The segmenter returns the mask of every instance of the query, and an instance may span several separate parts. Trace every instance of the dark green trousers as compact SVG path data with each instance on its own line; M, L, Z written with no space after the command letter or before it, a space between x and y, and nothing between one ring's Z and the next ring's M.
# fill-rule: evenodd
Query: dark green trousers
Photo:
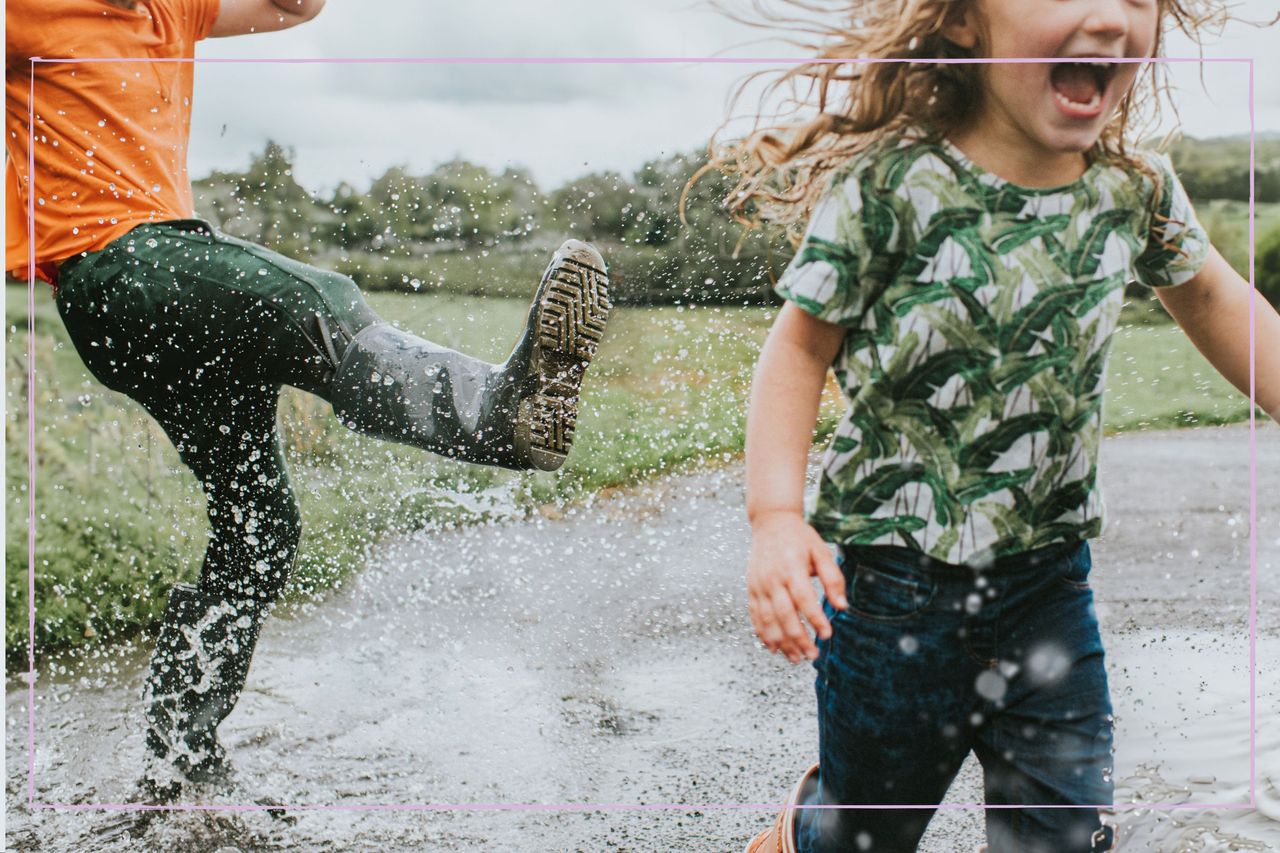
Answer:
M280 386L289 385L326 397L334 368L334 341L348 340L365 327L379 320L350 278L302 264L256 245L213 232L207 224L194 220L141 225L99 251L64 263L59 272L57 305L72 341L88 368L103 384L136 400L157 420L205 491L212 533L197 585L208 598L274 601L285 584L300 536L300 514L290 484L275 423Z

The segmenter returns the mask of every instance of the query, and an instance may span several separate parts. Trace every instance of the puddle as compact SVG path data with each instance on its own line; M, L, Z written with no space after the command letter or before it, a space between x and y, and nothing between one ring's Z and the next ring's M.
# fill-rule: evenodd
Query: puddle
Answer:
M1109 669L1117 720L1116 753L1117 803L1247 804L1249 800L1249 655L1247 635L1229 637L1207 632L1144 631L1113 637L1108 641ZM1122 850L1197 853L1280 850L1280 678L1272 662L1280 650L1280 639L1266 634L1259 641L1257 685L1257 809L1120 812L1116 817L1122 831Z

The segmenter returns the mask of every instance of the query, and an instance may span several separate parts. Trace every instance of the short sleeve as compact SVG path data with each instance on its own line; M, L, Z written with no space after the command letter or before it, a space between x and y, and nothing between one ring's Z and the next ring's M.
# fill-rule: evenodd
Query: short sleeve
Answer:
M221 0L163 0L159 2L152 0L153 15L157 10L162 10L172 23L173 31L181 34L183 41L192 45L207 37L217 19L221 6Z
M1159 176L1158 199L1152 210L1145 249L1134 263L1138 281L1150 287L1167 287L1181 284L1192 278L1204 264L1209 254L1210 240L1197 218L1184 188L1177 176L1167 155L1147 154L1147 161Z
M815 207L799 250L776 286L777 293L820 320L851 327L859 326L874 297L882 289L876 261L884 256L883 236L894 231L892 220L891 209L874 199L866 205L859 175L855 173L835 182Z

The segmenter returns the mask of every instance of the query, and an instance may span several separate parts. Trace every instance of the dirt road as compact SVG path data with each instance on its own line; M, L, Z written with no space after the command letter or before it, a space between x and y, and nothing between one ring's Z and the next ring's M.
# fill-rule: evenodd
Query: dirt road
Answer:
M261 812L188 812L151 815L27 808L27 693L22 680L9 681L6 716L8 849L54 851L442 850L447 851L735 851L770 814L750 809L548 811L388 811L377 805L461 803L759 804L777 802L817 749L810 668L789 666L759 650L749 631L742 580L747 546L739 462L722 469L669 477L551 518L515 519L388 544L350 586L319 605L276 617L264 634L245 695L221 731L240 771L237 792L203 797L203 804L274 802L366 809L293 811L283 820ZM1248 803L1249 456L1247 427L1125 435L1105 441L1102 471L1111 525L1094 547L1095 583L1116 703L1118 800ZM123 649L84 659L45 662L36 689L36 799L42 803L121 803L131 798L142 749L140 697L145 650ZM1125 851L1280 850L1280 581L1280 429L1266 425L1258 430L1259 562L1262 600L1258 680L1258 809L1120 812ZM921 850L972 850L981 839L981 811L960 809L939 813ZM980 771L968 764L948 796L953 803L981 800Z

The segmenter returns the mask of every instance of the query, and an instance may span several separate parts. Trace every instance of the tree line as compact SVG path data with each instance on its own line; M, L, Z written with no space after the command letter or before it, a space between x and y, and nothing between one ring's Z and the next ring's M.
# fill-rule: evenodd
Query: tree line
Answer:
M685 221L679 215L680 198L690 179L706 162L705 152L680 152L648 161L628 176L614 171L592 172L547 191L525 169L495 170L458 158L421 175L400 166L389 168L363 191L345 181L325 195L309 192L293 177L293 151L269 141L243 171L217 171L194 183L198 212L228 233L259 242L285 254L339 270L368 290L440 290L486 295L522 294L551 249L568 235L601 244L608 256L619 302L637 304L688 302L762 304L771 300L771 286L793 254L781 231L745 231L724 213L721 202L730 188L730 178L712 170L688 188ZM1248 140L1186 140L1170 152L1192 199L1248 199ZM1255 185L1258 202L1280 202L1280 139L1265 139L1257 145ZM1258 234L1258 282L1271 301L1280 301L1280 228ZM1235 242L1223 252L1236 259L1248 257L1238 223L1216 239Z
M709 172L689 189L685 221L678 215L681 195L693 174L707 162L705 153L678 153L649 161L630 175L609 171L590 173L545 192L526 170L511 168L498 172L460 158L440 164L427 174L413 174L401 166L389 168L363 192L345 181L327 195L309 193L293 176L293 151L270 141L243 172L217 171L194 183L197 211L229 234L257 241L284 254L324 265L353 276L365 288L416 290L427 287L481 294L503 294L502 274L537 274L533 267L546 261L546 253L568 235L603 245L610 260L615 290L623 303L665 303L688 301L755 304L767 300L773 280L793 255L781 233L746 233L724 213L720 203L730 188L727 176ZM459 255L472 267L465 272L457 262L447 269L450 257Z

